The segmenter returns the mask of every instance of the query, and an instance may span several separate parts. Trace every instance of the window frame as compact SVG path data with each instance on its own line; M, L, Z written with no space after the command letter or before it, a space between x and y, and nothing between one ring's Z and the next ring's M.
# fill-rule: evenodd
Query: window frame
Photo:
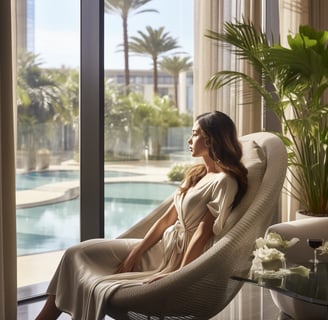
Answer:
M82 241L93 238L104 238L104 0L95 1L91 0L81 0L80 4L81 16L81 35L80 33L81 41L80 88L80 177L80 240Z
M95 238L103 238L105 229L104 222L104 108L104 0L95 2L91 0L80 0L80 104L80 241ZM46 289L49 282L42 282L18 288L17 297L18 304L26 303L31 300L45 296Z

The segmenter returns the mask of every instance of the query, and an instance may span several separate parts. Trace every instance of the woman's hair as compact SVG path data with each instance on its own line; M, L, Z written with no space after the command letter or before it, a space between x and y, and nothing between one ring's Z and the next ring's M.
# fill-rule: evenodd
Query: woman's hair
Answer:
M247 170L241 161L242 155L242 150L241 145L238 139L235 125L229 116L218 111L201 114L196 119L196 120L204 134L209 140L209 156L216 162L223 172L235 178L238 184L238 190L232 205L232 209L237 206L246 192L248 184L247 175L248 171ZM188 171L183 184L180 188L181 193L185 193L189 188L197 184L198 181L205 176L207 172L204 164L200 164L191 167Z

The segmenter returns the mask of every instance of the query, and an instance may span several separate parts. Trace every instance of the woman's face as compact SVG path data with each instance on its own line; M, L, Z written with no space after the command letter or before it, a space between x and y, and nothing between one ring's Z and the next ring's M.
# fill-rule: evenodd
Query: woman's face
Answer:
M208 155L208 146L206 143L208 140L201 128L198 122L199 121L196 121L193 126L192 130L192 134L190 138L188 139L189 149L190 150L193 157L199 157Z

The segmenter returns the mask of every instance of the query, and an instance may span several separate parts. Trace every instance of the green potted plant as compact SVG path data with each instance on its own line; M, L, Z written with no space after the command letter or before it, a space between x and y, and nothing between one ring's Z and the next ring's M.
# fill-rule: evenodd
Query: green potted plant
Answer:
M249 74L233 70L223 70L216 73L208 80L207 88L218 89L226 85L233 84L243 81L249 84L263 99L266 108L271 109L281 121L282 131L280 135L287 148L289 156L289 169L293 181L291 195L299 201L303 212L308 215L319 216L328 216L328 107L326 98L328 85L328 50L327 45L328 31L318 31L308 26L300 26L297 35L288 35L288 48L283 47L280 43L271 44L266 35L260 31L252 24L243 20L239 22L226 22L222 33L208 31L205 35L221 45L228 45L232 53L245 60L253 66L255 73ZM292 114L292 118L287 116L287 112Z

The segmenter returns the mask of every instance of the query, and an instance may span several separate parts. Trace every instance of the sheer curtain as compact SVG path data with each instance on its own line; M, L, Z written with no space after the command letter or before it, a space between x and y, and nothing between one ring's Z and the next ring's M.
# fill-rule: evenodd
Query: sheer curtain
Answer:
M14 137L14 116L13 112L14 100L13 96L14 92L13 52L14 46L14 35L14 1L0 1L0 41L1 45L0 56L0 319L16 319L17 291L16 268L16 251L15 186L15 157L14 152L15 148Z
M228 87L218 90L205 90L206 81L218 70L228 69L243 70L249 67L235 57L227 50L217 46L215 42L203 36L207 30L219 31L223 31L223 25L225 21L241 20L242 17L250 20L256 25L261 26L262 20L262 0L239 0L235 1L225 0L194 0L194 26L195 30L194 37L195 48L194 53L194 111L195 115L207 111L219 110L228 113L235 121L240 135L262 130L262 120L260 101L257 106L250 106L242 105L243 96L240 92L240 88Z
M287 38L287 34L294 34L298 32L299 25L304 24L309 24L309 0L279 0L279 9L280 23L279 27L280 31L280 41L283 46L288 47ZM287 192L282 192L282 198L281 221L286 221L295 220L296 212L299 208L299 202L289 196ZM284 189L287 191L291 189L291 184L287 181L285 181ZM292 184L292 178L288 172L287 173ZM292 115L287 114L290 118Z

